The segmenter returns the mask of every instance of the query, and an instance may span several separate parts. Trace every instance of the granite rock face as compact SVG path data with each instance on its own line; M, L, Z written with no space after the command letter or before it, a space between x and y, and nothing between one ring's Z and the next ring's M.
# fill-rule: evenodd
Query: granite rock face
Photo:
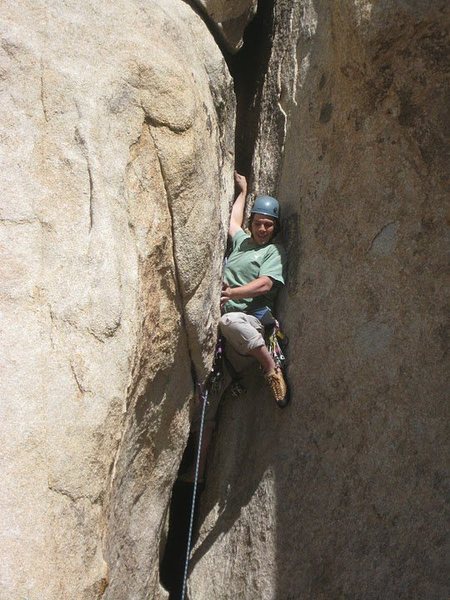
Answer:
M283 412L276 409L257 375L247 383L249 393L238 400L225 399L209 467L208 482L202 504L202 524L192 563L191 598L298 600L444 598L448 596L446 518L448 507L448 292L449 278L447 253L450 227L447 191L449 160L449 40L450 10L447 2L304 1L298 2L275 1L273 46L262 97L259 134L253 166L253 191L277 193L282 204L284 230L290 257L289 282L279 312L290 341L288 352L292 405Z
M222 55L192 2L166 0L25 2L1 6L0 35L2 186L0 212L2 356L0 598L107 600L168 598L159 584L158 564L164 547L168 501L188 432L194 372L201 379L209 369L218 314L220 275L232 186L235 102L232 83ZM288 353L292 403L284 412L276 408L257 369L246 375L247 395L224 400L211 453L189 583L191 599L354 600L444 599L447 595L444 509L449 492L445 461L448 380L447 259L450 219L444 193L449 163L448 54L450 14L446 1L274 0L272 47L261 97L251 191L277 194L282 202L284 234L290 257L288 286L280 301L280 316L289 339ZM228 48L236 50L257 2L199 0L204 14L221 29Z
M1 63L2 185L0 212L1 257L2 403L1 407L2 469L0 553L0 598L91 599L156 598L160 594L158 580L159 545L171 488L189 428L189 404L193 388L192 371L200 378L209 369L219 308L217 302L229 204L233 191L234 94L225 61L206 26L188 4L175 0L111 2L3 2L0 26Z

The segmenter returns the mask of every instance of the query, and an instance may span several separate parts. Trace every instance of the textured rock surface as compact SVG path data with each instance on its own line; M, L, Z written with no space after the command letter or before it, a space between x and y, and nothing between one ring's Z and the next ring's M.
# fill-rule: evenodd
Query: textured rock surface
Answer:
M256 12L259 0L193 0L205 13L209 21L217 30L228 50L234 53L242 47L244 30Z
M234 101L229 75L213 39L188 1L44 1L2 5L0 78L3 168L0 206L2 438L0 597L33 600L167 598L157 579L167 503L187 433L192 364L201 376L210 362L228 200L231 196ZM444 1L275 1L273 48L262 96L260 130L253 167L253 190L278 193L283 203L285 232L290 252L290 281L280 310L290 339L292 406L285 411L276 410L257 372L248 376L246 397L224 401L202 505L201 533L192 559L191 598L200 599L442 599L447 597L444 506L449 492L445 461L448 327L444 305L448 273L444 251L450 224L443 190L448 169L448 9ZM215 23L229 23L238 43L255 2L201 2Z
M2 467L0 557L1 580L0 597L54 600L108 598L155 598L158 594L158 544L170 491L188 431L188 404L192 391L191 363L200 377L209 365L215 327L228 202L232 195L234 95L226 66L210 32L188 4L177 0L114 2L3 2L0 26L1 63L2 187L0 214L1 256L2 404L1 409Z
M449 168L448 55L450 10L447 2L364 2L276 2L274 45L263 97L260 132L254 164L254 190L277 192L283 204L285 229L290 249L290 279L281 314L290 339L290 380L293 390L293 404L284 412L275 410L261 383L254 381L247 396L224 402L202 509L203 519L191 577L191 598L252 599L410 599L444 600L450 594L446 566L446 504L448 500L448 315L446 307L449 279L447 254L450 222L445 189Z

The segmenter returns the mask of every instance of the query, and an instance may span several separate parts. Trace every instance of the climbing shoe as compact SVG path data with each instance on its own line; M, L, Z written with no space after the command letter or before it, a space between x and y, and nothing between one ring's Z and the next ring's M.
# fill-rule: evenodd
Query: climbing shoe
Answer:
M265 374L265 378L272 392L274 398L278 407L283 408L288 404L289 400L288 389L281 368L277 367L277 368L270 372Z

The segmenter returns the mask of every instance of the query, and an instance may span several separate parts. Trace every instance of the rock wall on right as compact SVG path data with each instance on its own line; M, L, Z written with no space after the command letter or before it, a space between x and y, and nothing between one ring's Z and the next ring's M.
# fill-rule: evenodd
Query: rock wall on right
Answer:
M282 204L284 234L289 253L289 280L279 311L288 339L288 373L292 394L291 406L281 412L257 389L239 401L225 401L216 438L203 505L204 520L194 556L193 597L287 600L443 600L449 596L447 519L450 487L448 473L449 322L448 318L450 213L448 198L449 146L449 41L450 7L443 1L304 0L296 3L275 1L273 45L262 96L258 139L253 164L253 193L276 193Z
M450 212L448 191L450 122L449 113L449 5L445 2L399 1L355 2L305 2L299 19L295 94L285 102L286 134L278 191L285 210L285 227L291 250L290 278L283 319L290 338L290 378L295 400L279 438L286 458L277 467L277 600L292 598L337 599L402 599L445 600L450 590L445 561L448 550L445 522L450 490L448 474L449 324L448 320Z

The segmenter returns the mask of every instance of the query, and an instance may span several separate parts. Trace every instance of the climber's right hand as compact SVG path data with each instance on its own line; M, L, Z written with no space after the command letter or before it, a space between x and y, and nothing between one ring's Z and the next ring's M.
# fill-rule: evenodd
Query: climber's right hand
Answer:
M240 174L236 171L234 173L235 182L240 191L247 192L247 181L245 176Z

